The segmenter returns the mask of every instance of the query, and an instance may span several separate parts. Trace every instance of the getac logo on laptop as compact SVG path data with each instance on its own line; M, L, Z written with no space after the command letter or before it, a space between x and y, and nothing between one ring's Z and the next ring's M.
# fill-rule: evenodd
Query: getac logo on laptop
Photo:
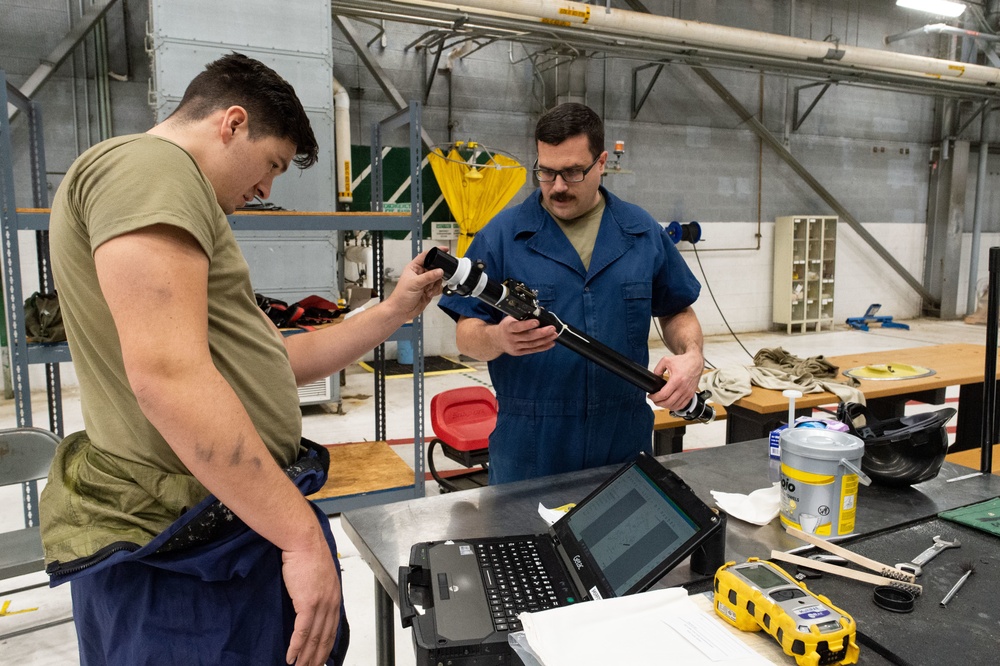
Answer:
M583 568L583 564L580 556L578 555L573 557L573 562L577 570L582 570Z

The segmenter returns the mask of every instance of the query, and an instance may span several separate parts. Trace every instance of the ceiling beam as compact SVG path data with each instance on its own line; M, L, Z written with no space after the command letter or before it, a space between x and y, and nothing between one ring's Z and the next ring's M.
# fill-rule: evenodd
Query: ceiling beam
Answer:
M928 303L936 307L940 305L940 299L931 294L885 247L880 244L846 208L843 204L828 191L788 150L780 140L776 137L752 114L704 67L692 67L692 69L740 118L746 124L825 202L914 290Z
M358 56L372 75L383 92L396 109L401 111L409 106L373 56L367 45L349 20L335 13L332 18L351 44ZM435 145L425 130L421 127L421 140L430 152Z
M19 89L20 93L29 100L40 90L53 74L114 4L118 0L98 0L93 5L89 6L77 22L70 29L64 37L46 57L40 59L40 64ZM12 104L8 104L8 120L13 120L18 111L17 107Z

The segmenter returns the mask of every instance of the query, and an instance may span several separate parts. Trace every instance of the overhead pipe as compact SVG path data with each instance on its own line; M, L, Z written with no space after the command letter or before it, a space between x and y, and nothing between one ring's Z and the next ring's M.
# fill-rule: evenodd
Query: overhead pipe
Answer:
M926 25L915 29L893 35L885 36L884 41L885 45L908 38L928 34L946 34L967 37L992 42L1000 42L1000 36L988 33L983 33L976 31L940 23Z
M353 202L352 189L351 137L349 108L350 104L347 89L334 77L333 82L334 104L335 156L335 165L338 196L338 203L349 203Z
M829 62L863 69L994 86L1000 85L1000 69L967 63L861 47L704 23L645 13L602 7L564 0L505 0L502 12L497 10L495 0L465 0L460 4L423 0L393 0L394 4L439 8L457 11L511 17L517 16L546 25L576 28L592 32L663 39L682 45L727 48L741 52L812 62Z
M715 47L697 47L678 45L667 40L598 32L540 22L535 18L478 10L472 16L471 11L438 4L406 5L390 0L332 0L335 22L343 15L365 20L390 20L437 27L458 25L457 30L478 30L497 40L509 40L546 48L556 42L563 46L648 62L657 61L749 70L778 72L788 75L909 93L978 98L1000 98L1000 86L985 86L980 83L951 78L935 77L861 68L832 61L808 61ZM358 54L364 61L367 54Z
M356 54L366 67L389 100L397 110L401 111L408 108L408 104L388 78L384 71L372 55L367 45L364 45L353 23L335 11L333 15L333 21L352 45ZM428 150L432 150L436 144L423 127L421 129L421 140Z

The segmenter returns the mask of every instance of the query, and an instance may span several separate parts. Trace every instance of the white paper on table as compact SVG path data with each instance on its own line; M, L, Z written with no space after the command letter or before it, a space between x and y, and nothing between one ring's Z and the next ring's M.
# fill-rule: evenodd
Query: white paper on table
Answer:
M714 613L698 607L682 588L669 588L623 597L592 601L520 616L528 643L545 666L576 666L618 664L661 666L667 654L670 662L687 666L760 666L773 663L749 650L733 646L731 637ZM706 649L713 654L714 659L706 655Z
M663 620L667 625L699 650L712 662L716 663L736 660L745 660L757 656L750 647L733 637L716 621L704 614L694 616L682 615L670 615Z
M748 495L736 493L730 493L713 490L710 491L718 506L731 516L759 526L766 525L778 516L780 508L780 488L778 482L769 487L755 490Z
M551 510L540 503L538 505L538 513L546 523L547 525L551 526L560 519L565 516L568 511L575 505L571 504L566 505Z

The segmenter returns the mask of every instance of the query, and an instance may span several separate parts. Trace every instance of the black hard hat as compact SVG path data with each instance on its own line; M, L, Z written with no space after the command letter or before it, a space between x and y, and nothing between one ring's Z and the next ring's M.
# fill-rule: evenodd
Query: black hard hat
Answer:
M867 407L856 403L843 403L838 409L838 419L848 425L850 432L863 440L866 445L861 468L877 483L890 486L904 486L919 483L933 478L938 474L948 449L946 424L958 411L953 408L946 408L932 412L921 413L887 420L878 420Z

